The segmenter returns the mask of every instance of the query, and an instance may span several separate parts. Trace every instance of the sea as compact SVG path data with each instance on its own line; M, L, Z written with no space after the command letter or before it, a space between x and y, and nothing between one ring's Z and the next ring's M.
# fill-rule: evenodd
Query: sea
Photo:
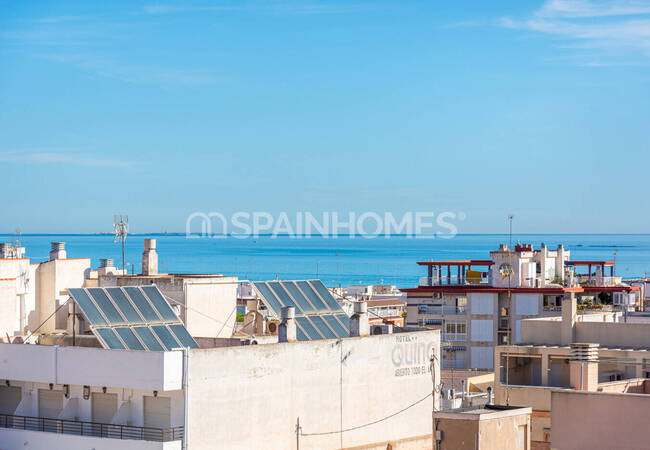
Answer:
M459 234L452 238L396 236L380 236L370 239L360 236L297 236L221 237L189 238L182 234L139 234L128 236L125 243L125 262L129 272L139 273L144 238L156 238L159 258L159 271L163 273L215 273L252 280L291 279L320 279L330 287L358 284L390 284L403 288L416 286L419 278L426 276L426 268L417 265L416 261L464 259L488 259L490 251L498 248L499 244L512 242L531 243L536 249L544 242L551 250L562 244L571 251L571 260L616 260L615 275L629 278L650 275L650 234L512 234ZM122 266L121 244L110 234L24 234L20 236L5 234L0 236L0 242L12 242L18 239L33 263L47 260L51 241L65 241L68 258L90 257L92 267L98 267L100 258L113 258L116 266Z

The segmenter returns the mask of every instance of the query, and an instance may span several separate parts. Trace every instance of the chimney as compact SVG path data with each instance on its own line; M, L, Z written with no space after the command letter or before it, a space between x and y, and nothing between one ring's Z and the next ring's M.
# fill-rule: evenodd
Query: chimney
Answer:
M297 341L296 336L295 309L294 307L282 307L281 312L281 322L278 328L278 338L280 343L289 342L293 342Z
M109 268L113 267L114 262L113 259L109 258L104 258L100 259L100 268Z
M571 349L570 372L570 385L573 389L583 391L597 391L598 387L598 354L599 344L595 343L571 343Z
M156 250L156 239L144 239L144 250L142 258L142 275L158 275L158 256Z
M370 335L370 331L367 310L367 302L353 302L353 314L350 318L350 337L366 336Z
M50 261L58 259L66 259L67 256L65 248L65 242L51 242L51 250L49 254L50 257Z
M574 340L574 334L576 318L577 301L573 292L566 292L562 300L562 311L561 334L561 341L562 345L570 345Z

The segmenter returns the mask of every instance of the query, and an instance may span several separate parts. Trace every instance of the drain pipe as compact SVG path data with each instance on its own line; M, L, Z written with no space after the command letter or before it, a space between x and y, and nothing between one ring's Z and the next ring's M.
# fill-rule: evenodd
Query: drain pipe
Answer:
M183 349L183 380L184 402L184 418L183 441L183 449L186 450L188 449L188 412L189 404L188 400L189 396L188 394L189 380L189 358L190 350L188 346Z

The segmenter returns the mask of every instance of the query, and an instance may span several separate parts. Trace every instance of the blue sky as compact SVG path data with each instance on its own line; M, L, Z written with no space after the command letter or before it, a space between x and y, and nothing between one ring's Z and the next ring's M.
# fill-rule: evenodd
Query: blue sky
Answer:
M0 221L0 232L110 232L113 213L128 213L135 232L182 231L191 212L284 211L464 212L467 218L458 226L461 233L506 232L506 214L515 213L517 232L648 232L648 149L650 137L650 1L448 2L439 1L347 2L283 1L107 2L0 2L0 191L4 200Z

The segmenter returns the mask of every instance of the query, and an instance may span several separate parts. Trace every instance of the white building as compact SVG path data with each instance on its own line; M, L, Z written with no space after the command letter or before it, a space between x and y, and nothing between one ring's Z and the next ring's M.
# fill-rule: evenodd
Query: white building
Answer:
M89 449L181 449L234 448L296 448L298 441L301 449L386 447L389 443L395 448L418 448L431 443L432 384L431 367L435 370L433 379L439 380L439 331L423 331L300 342L282 342L273 344L158 352L0 343L0 440L6 448ZM283 325L295 331L292 319L285 319ZM367 329L367 324L350 326L352 331Z

